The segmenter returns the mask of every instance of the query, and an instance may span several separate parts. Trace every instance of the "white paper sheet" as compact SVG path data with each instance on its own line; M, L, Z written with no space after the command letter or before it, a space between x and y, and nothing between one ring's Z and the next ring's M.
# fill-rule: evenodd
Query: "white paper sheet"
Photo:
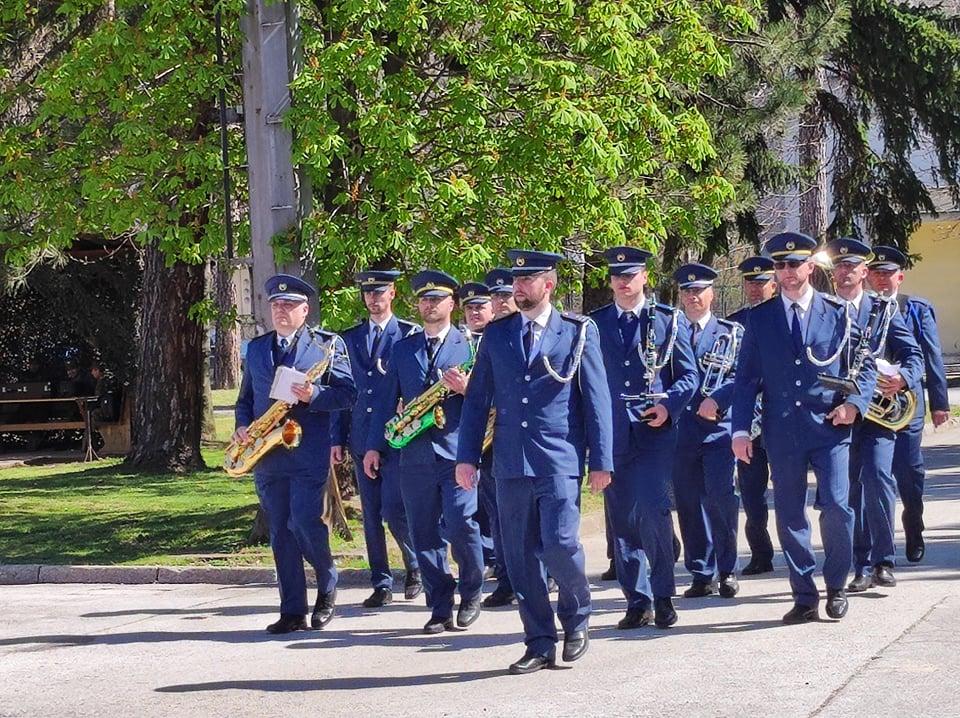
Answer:
M306 374L290 367L282 366L277 369L271 388L269 396L273 399L280 400L292 404L296 404L299 400L292 392L293 385L298 384L302 385L308 379Z

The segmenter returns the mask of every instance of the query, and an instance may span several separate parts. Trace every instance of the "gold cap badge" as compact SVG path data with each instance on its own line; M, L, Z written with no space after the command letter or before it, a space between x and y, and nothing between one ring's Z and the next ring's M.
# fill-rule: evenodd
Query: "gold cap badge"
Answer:
M795 249L795 242L791 241L788 241L785 246L787 250L791 250Z
M525 259L522 257L517 257L516 260L516 266L517 266L521 267L525 265Z
M617 256L617 261L620 262L624 262L626 258L625 254L620 252Z
M280 283L278 286L278 290L281 291L286 291L287 287L287 283Z

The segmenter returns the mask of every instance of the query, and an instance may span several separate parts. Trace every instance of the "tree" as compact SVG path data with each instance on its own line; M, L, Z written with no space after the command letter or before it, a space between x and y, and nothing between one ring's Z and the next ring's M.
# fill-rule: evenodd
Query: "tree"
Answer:
M214 100L218 87L227 85L229 69L220 68L214 60L214 12L217 7L235 28L244 5L238 0L199 4L178 0L42 3L14 0L3 5L0 36L23 38L55 36L46 52L38 52L26 71L7 72L0 87L0 151L0 243L6 264L24 266L38 254L66 249L82 233L113 240L133 238L143 247L143 307L139 330L139 367L134 420L134 449L128 461L144 469L185 470L202 465L200 454L202 332L190 311L204 300L204 260L222 253L220 223L222 200L218 200L220 168Z
M294 131L296 161L309 171L317 206L305 224L305 250L322 286L343 289L325 294L323 314L340 319L354 308L349 278L358 268L378 262L414 269L433 264L466 278L502 261L505 248L522 244L587 256L597 247L626 243L658 247L670 233L693 242L716 223L733 190L721 168L709 164L715 153L709 126L692 100L703 79L726 71L730 52L713 31L736 36L753 25L747 6L734 2L670 2L659 0L577 3L452 0L445 3L357 0L319 0L303 7L304 67L292 85L294 101L289 120Z

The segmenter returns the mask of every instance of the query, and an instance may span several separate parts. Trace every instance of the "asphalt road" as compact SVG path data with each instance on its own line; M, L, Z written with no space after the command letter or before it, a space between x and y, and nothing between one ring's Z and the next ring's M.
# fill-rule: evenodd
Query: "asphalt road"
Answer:
M342 589L337 619L325 630L272 638L262 630L276 616L276 588L269 586L153 585L32 585L0 587L0 716L297 716L315 713L337 716L637 716L960 716L960 456L960 428L928 436L927 557L921 565L900 565L898 586L853 596L847 618L790 628L779 621L791 604L782 556L773 575L742 579L740 596L730 601L715 597L677 601L681 622L666 632L651 627L624 633L614 628L625 607L615 584L595 582L591 650L578 664L527 676L507 676L505 667L522 654L520 622L514 608L488 611L467 631L425 637L419 630L428 617L423 603L402 601L376 613L359 608L366 589ZM602 531L595 517L584 526L590 571L595 577L605 566ZM677 565L681 591L689 581Z

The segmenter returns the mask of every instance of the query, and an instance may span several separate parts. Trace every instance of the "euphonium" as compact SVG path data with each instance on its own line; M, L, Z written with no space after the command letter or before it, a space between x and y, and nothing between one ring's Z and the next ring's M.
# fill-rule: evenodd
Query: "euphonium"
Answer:
M905 388L888 397L883 395L879 388L876 388L869 404L866 419L895 432L901 430L909 424L915 414L917 403L916 395L910 390ZM885 302L882 318L883 326L878 349L873 356L878 356L883 352L889 327L896 310L895 300L874 296L874 304Z
M226 451L223 467L228 474L235 477L249 473L260 459L275 447L280 446L289 449L299 446L302 435L302 429L299 423L285 417L294 404L278 400L248 427L248 440L244 442L231 442ZM307 381L313 382L327 371L334 357L336 337L321 346L323 357L306 372Z
M443 384L442 380L439 380L418 396L387 422L385 426L384 435L389 445L394 448L403 448L415 438L432 427L443 428L446 420L442 407L442 403L450 393L450 389ZM468 373L476 360L472 357L459 366L460 371Z

